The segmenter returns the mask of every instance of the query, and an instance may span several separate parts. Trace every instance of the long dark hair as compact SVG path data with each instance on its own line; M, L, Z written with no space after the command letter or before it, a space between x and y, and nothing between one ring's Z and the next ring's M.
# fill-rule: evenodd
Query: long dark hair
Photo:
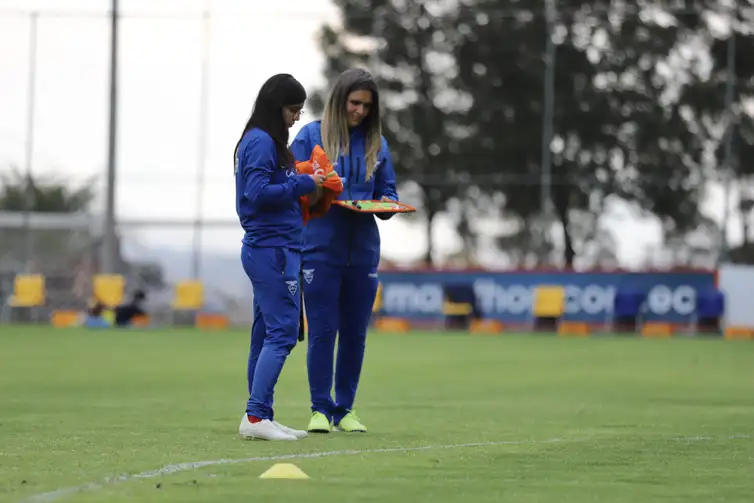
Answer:
M251 115L234 149L234 164L239 145L247 132L256 127L266 132L275 142L279 159L288 167L296 160L288 147L289 129L283 118L282 109L286 106L303 104L307 98L307 94L303 86L290 74L277 74L268 79L261 88L254 104Z
M341 151L348 152L350 146L348 120L346 113L346 105L348 97L353 91L370 91L372 95L372 105L370 111L361 126L366 130L366 159L367 179L371 178L376 168L378 154L381 147L381 138L382 132L381 125L379 92L375 81L370 73L362 68L354 68L345 71L337 79L330 93L324 109L321 129L324 148L330 159L336 159Z

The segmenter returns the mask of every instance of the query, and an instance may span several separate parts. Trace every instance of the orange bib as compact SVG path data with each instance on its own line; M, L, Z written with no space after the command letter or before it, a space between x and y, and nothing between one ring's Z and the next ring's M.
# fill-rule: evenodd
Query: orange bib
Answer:
M313 149L310 161L296 162L296 167L299 174L320 174L328 177L323 184L321 197L314 206L310 206L309 201L309 196L301 196L300 201L302 208L303 221L307 223L310 219L320 217L326 214L333 201L344 191L342 181L338 175L334 170L333 166L323 149L318 144Z

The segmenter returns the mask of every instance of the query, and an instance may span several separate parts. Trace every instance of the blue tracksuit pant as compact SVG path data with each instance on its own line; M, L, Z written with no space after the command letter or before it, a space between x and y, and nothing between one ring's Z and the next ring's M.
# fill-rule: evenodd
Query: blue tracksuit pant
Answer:
M305 262L303 268L304 305L308 323L308 345L307 362L312 410L323 413L336 424L353 408L363 363L367 330L378 286L376 267L333 266L323 262ZM335 400L331 396L334 376ZM335 353L336 334L338 334L337 358Z
M247 404L247 414L264 419L273 419L273 399L274 389L288 355L297 342L299 324L300 304L299 280L301 257L299 252L283 248L257 248L244 245L242 249L242 263L245 271L252 283L254 295L254 322L252 327L250 349L247 371L249 393L250 397Z

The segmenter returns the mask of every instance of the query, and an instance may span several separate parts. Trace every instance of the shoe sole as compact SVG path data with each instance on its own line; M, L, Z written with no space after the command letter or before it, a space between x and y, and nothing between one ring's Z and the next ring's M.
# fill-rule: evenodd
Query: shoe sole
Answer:
M353 430L346 430L339 427L334 427L333 430L335 431L349 433L365 433L368 431L366 430L357 429Z
M321 429L308 429L307 431L311 433L315 433L324 434L330 433L331 430Z
M241 434L240 436L245 440L266 441L270 442L281 441L295 441L299 440L297 437L291 436L291 438L281 438L271 439L262 437L245 435Z

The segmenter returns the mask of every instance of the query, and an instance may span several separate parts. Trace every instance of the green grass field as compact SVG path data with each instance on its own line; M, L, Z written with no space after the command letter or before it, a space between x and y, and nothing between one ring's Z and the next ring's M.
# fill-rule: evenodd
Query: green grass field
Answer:
M245 368L249 336L244 332L210 333L174 330L156 332L59 330L0 326L0 501L124 501L401 502L704 502L751 502L754 494L754 343L695 339L647 340L636 337L569 339L540 335L477 337L460 334L371 335L357 408L371 432L364 434L331 433L284 444L242 440L236 433L246 400ZM298 346L288 361L276 393L277 420L304 429L309 415L304 346ZM277 462L293 462L311 477L307 480L260 480L259 475Z

